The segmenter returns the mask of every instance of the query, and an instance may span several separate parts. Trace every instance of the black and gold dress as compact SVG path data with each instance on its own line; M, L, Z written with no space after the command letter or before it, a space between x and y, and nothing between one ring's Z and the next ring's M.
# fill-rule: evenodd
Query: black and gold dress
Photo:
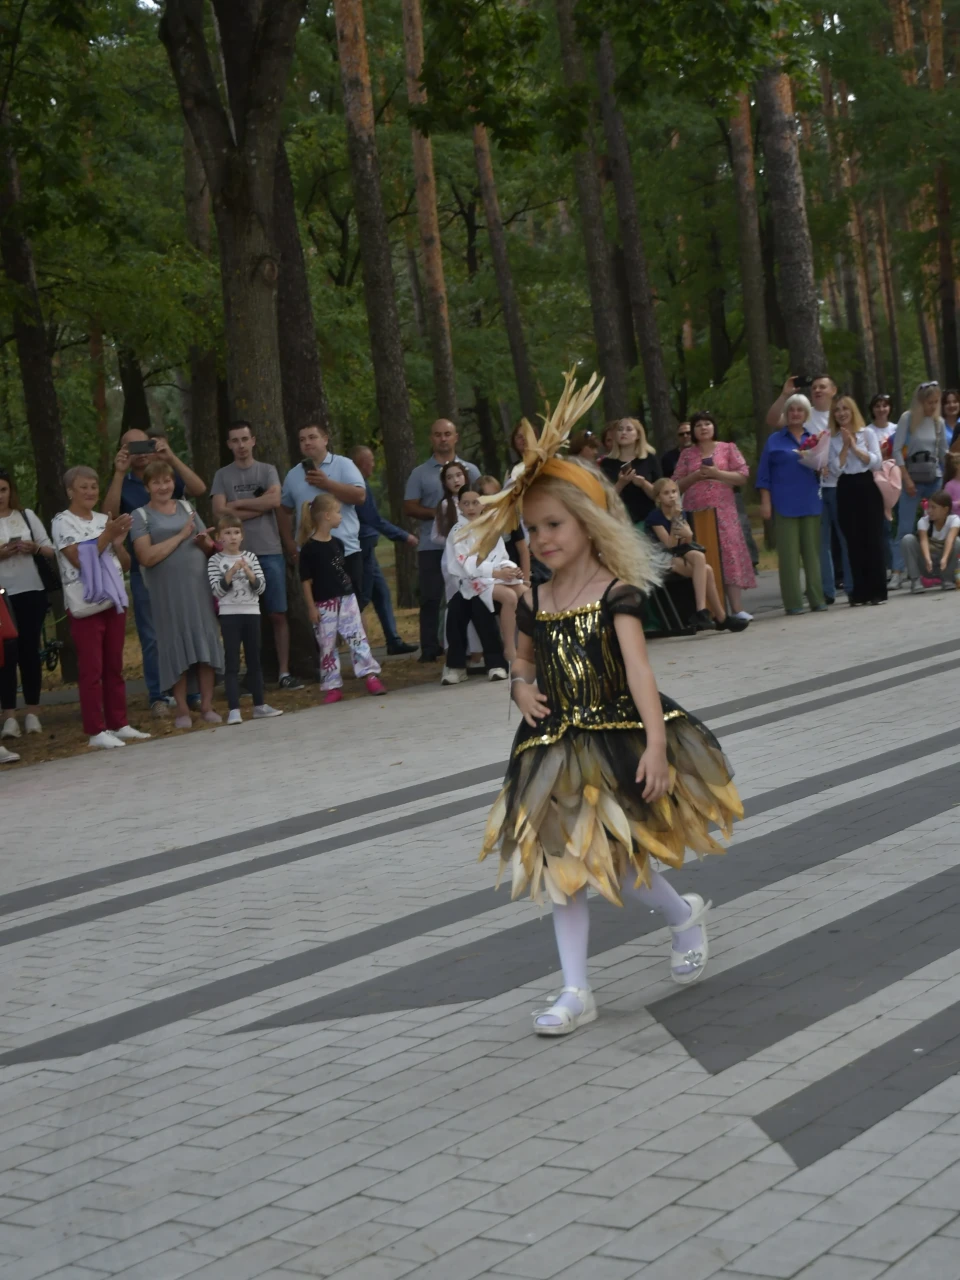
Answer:
M533 587L533 609L522 599L516 612L519 629L533 638L538 688L546 695L549 714L533 728L522 721L514 741L504 786L489 816L481 859L497 849L503 870L510 867L513 899L529 886L531 896L562 902L587 885L620 906L620 883L627 874L647 884L650 857L671 867L682 867L687 847L700 855L725 852L708 830L713 823L729 838L733 820L744 816L729 764L710 730L673 701L661 694L670 778L669 794L652 804L645 802L635 776L647 740L631 691L613 619L620 613L642 618L643 591L614 581L599 602L556 613L539 612Z

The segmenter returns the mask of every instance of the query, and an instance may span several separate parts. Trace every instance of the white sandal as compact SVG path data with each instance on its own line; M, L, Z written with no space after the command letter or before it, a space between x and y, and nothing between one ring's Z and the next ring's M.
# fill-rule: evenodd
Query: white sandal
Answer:
M691 906L691 916L682 925L675 927L671 926L672 937L691 929L699 927L701 931L701 945L683 952L676 950L671 943L670 962L671 966L670 971L672 980L679 985L688 985L698 980L703 974L709 959L709 942L706 924L706 917L712 905L697 894L683 894L683 898ZM684 972L678 972L679 965L693 965L694 967Z
M534 1030L538 1035L551 1036L563 1036L571 1033L581 1025L594 1021L597 1017L597 1009L592 991L588 988L564 987L561 992L561 996L567 993L574 995L582 1007L582 1012L577 1015L564 1005L555 1004L549 1008L534 1012L533 1017ZM547 1025L538 1023L537 1018L551 1016L561 1019L558 1025Z

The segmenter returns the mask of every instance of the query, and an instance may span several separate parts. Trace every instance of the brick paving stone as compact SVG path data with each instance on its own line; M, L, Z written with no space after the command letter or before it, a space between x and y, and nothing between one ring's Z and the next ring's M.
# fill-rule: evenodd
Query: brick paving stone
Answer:
M551 946L547 912L492 897L490 868L474 861L485 814L479 797L493 789L512 734L497 691L478 681L460 691L457 710L471 722L470 742L422 734L410 752L409 717L439 704L440 690L343 704L339 745L314 796L288 771L289 752L321 747L324 718L312 712L216 739L237 770L258 770L242 816L206 805L210 740L200 735L127 753L123 789L101 785L118 763L91 756L58 765L58 813L35 805L41 772L22 768L0 802L16 852L0 864L0 896L76 874L85 880L64 897L44 895L0 925L29 928L62 910L89 908L218 867L226 876L213 884L9 945L0 1013L0 1051L166 997L183 998L183 1018L113 1046L0 1071L0 1255L20 1254L2 1280L178 1279L283 1280L332 1271L336 1280L463 1280L499 1274L610 1280L797 1274L807 1280L873 1280L881 1274L950 1280L960 1201L960 1080L949 1079L917 1097L903 1072L900 1108L801 1172L754 1118L773 1103L803 1106L802 1092L914 1026L921 1045L927 1020L960 999L960 952L922 963L923 929L949 933L955 899L941 886L927 916L919 883L960 869L951 809L919 808L921 818L896 828L913 795L956 747L924 754L930 728L915 722L916 697L935 688L917 642L936 643L953 600L894 596L884 614L883 665L864 659L862 619L856 610L806 620L803 629L760 620L733 649L716 640L666 641L650 650L666 691L702 707L708 687L748 702L715 718L747 801L783 787L784 802L748 817L723 869L729 869L713 918L711 975L691 993L675 993L665 977L665 930L604 949L602 915L595 916L593 966L602 1018L570 1039L544 1043L529 1034L529 1013L557 989L555 970L484 999L251 1031L250 1023L363 983L386 987L411 963L446 980L445 953L470 960L515 936ZM796 975L766 955L819 929L842 935L845 917L907 891L918 909L900 913L917 970L847 1007L713 1076L647 1011L670 993L721 1017L728 975L759 959L763 982L787 992ZM374 928L386 930L375 952L195 1014L187 992ZM768 868L780 831L820 821L816 864ZM403 928L411 912L459 909L473 894L491 907L416 936ZM807 661L811 644L829 656L816 677L828 697L810 699L782 674ZM182 861L168 860L170 812L190 813ZM245 842L242 825L298 822L313 807L320 813L280 839L265 831ZM370 792L435 783L434 791L396 804ZM149 870L111 884L112 867L156 854ZM883 769L855 770L883 749L895 724L898 749ZM849 780L800 795L807 777L835 769ZM297 856L251 875L249 863L272 849ZM355 834L401 815L408 826L385 836ZM431 807L452 801L458 818L429 822ZM459 789L456 771L480 768L487 779ZM223 840L226 851L197 863L204 841ZM883 680L884 700L846 694ZM852 804L828 831L821 809ZM321 807L368 805L339 821ZM848 1108L869 1119L869 1086ZM696 889L699 868L676 877ZM329 834L344 840L314 855ZM58 814L75 815L68 836Z
M809 1194L772 1189L761 1193L724 1217L722 1221L714 1224L710 1234L714 1237L734 1240L749 1244L757 1244L814 1208L819 1202L819 1198Z
M956 1214L946 1211L900 1205L893 1208L851 1235L832 1251L836 1253L880 1261L895 1262L902 1258L923 1241L948 1224Z
M851 1227L808 1221L793 1221L769 1235L759 1244L750 1249L730 1265L730 1270L741 1270L750 1275L777 1277L787 1280L795 1276L809 1263L850 1234Z
M631 1230L624 1232L601 1250L602 1254L635 1259L639 1261L654 1261L672 1248L713 1224L720 1215L712 1211L671 1204L660 1210Z
M938 1236L926 1240L907 1257L883 1274L891 1280L960 1280L960 1251L955 1240Z

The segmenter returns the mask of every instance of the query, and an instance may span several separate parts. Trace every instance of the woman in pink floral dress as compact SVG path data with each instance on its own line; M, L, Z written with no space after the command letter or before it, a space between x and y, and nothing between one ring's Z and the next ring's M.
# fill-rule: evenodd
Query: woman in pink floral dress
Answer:
M693 444L681 453L673 477L681 490L684 510L694 511L712 508L716 509L724 581L733 615L745 616L742 609L742 591L757 585L751 559L739 520L734 490L747 482L750 469L735 443L718 440L716 422L709 413L699 412L690 417Z

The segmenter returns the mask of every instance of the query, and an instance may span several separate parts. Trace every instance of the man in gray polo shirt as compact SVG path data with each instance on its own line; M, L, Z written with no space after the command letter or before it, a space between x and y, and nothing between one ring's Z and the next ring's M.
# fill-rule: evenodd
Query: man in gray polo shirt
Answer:
M286 571L276 515L281 499L281 487L278 472L273 465L255 460L256 438L249 423L240 421L231 424L227 433L227 443L235 462L216 471L211 487L213 514L218 519L226 512L243 520L243 549L256 555L264 574L266 585L260 599L260 610L270 616L277 652L280 689L300 689L304 685L289 672L290 640L287 613Z
M457 457L458 432L454 424L443 418L433 423L430 434L432 457L413 470L407 482L404 498L404 515L419 521L418 567L419 574L421 662L437 661L442 655L439 627L440 606L444 595L444 585L442 571L443 541L434 541L431 535L436 509L443 496L440 474L444 464L455 460L462 463L471 483L479 480L479 470L473 465Z

